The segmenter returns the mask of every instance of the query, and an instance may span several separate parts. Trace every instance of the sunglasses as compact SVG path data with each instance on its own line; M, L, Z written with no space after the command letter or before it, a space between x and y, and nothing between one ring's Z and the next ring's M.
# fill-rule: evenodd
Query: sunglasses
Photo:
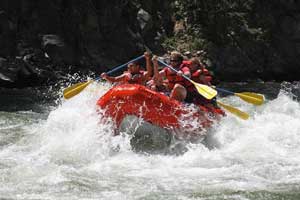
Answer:
M170 62L179 62L179 60L170 60Z

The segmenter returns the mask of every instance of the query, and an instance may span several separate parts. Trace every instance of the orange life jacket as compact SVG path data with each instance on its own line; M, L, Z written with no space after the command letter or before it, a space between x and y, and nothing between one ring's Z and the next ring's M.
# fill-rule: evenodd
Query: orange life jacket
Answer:
M212 78L209 71L207 69L203 68L203 69L200 70L200 69L191 74L191 80L192 80L198 83L207 85L207 84L211 82ZM194 86L193 84L189 84L187 89L189 90L187 91L191 91L195 90ZM205 77L200 77L203 76Z
M163 69L165 74L168 81L168 86L171 91L175 85L176 84L180 84L185 87L187 87L190 83L184 77L180 76L178 76L176 72L167 67L166 67ZM183 61L178 70L180 70L184 73L189 72L190 70L188 66L189 64L187 62Z
M192 80L202 84L206 84L212 80L212 78L209 71L207 69L203 68L204 69L200 69L191 74L191 78ZM200 79L201 74L203 77L204 75L204 80Z

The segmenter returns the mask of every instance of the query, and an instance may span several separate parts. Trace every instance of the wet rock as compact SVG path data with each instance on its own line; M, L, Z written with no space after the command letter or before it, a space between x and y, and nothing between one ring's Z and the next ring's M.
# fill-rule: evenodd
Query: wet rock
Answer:
M7 59L3 58L0 57L0 82L11 82L11 83L15 81L16 79L16 72L15 74L14 69L10 68L8 64Z
M121 133L125 133L132 136L130 140L130 143L133 150L138 152L157 153L162 153L166 152L169 148L171 144L172 135L169 133L164 129L146 122L139 118L133 115L127 115L122 121L120 125L119 132Z
M132 148L135 152L143 153L160 154L166 154L179 155L183 154L188 150L186 146L189 142L182 140L176 139L173 134L170 133L170 131L154 125L139 118L133 115L127 115L122 121L119 128L119 133L124 133L130 136L130 144Z
M152 27L152 18L150 14L146 11L144 9L140 9L137 14L137 19L139 23L141 30L146 30Z
M14 29L15 27L11 20L10 21L9 16L6 11L1 10L1 6L0 9L0 51L0 56L11 55L13 55L15 51L15 38Z
M46 82L40 80L44 78L42 74L52 73L45 67L51 65L53 71L61 71L65 73L84 72L91 70L100 73L143 53L147 47L156 50L161 48L160 42L157 42L157 30L168 30L166 21L171 17L163 12L159 16L161 20L152 20L154 14L156 19L158 11L163 10L156 2L146 3L142 1L135 2L129 1L116 2L88 1L81 0L77 1L64 1L60 0L46 1L36 1L4 0L0 2L0 56L7 58L22 57L34 54L30 59L23 60L20 69L19 75L15 75L19 80L31 76L38 79L37 84ZM167 1L164 6L170 6ZM53 75L61 73L53 73ZM7 79L2 75L3 79Z
M181 31L185 32L182 38L190 44L184 48L188 51L194 41L198 46L202 45L207 53L207 57L212 62L211 66L221 80L230 81L241 81L254 80L258 78L265 80L298 80L300 72L300 60L298 59L300 55L300 41L299 36L300 18L299 13L300 9L300 5L299 1L266 1L250 0L245 3L228 3L224 0L213 2L187 0L185 1L177 1L179 10L182 16L186 16L186 21L188 30L186 32L178 20L175 25L179 27L179 30L174 30L175 34ZM216 6L219 8L220 13L215 10ZM200 41L204 44L197 44ZM175 47L179 48L180 43Z
M49 34L42 36L42 45L43 49L47 55L52 61L53 63L58 64L64 63L67 64L73 64L77 62L74 59L74 53L71 47L65 44L65 43L61 37L57 35Z
M3 64L1 70L1 80L13 83L31 77L35 80L23 82L24 87L29 83L44 84L46 74L55 79L60 77L55 71L69 73L93 71L98 74L140 55L147 49L161 55L165 53L162 44L166 37L185 34L192 25L196 26L195 33L205 48L205 60L210 60L212 69L221 80L237 80L242 81L250 79L277 80L294 80L299 78L300 52L300 18L298 1L249 1L249 4L225 4L220 1L216 4L225 10L229 7L233 11L225 15L215 14L213 2L192 1L176 1L171 0L161 1L157 0L149 1L140 0L136 1L87 1L83 0L73 1L54 0L50 1L41 1L1 0L0 5L0 57L8 59L9 67ZM186 44L178 50L188 51L191 45ZM204 16L200 11L204 5L208 5ZM16 57L27 58L22 61L13 61ZM178 15L178 7L182 15L188 15L187 19ZM20 62L20 66L12 67L10 64ZM29 59L25 56L34 55ZM244 12L236 12L235 9ZM184 5L188 7L185 11ZM178 6L182 2L182 7ZM202 48L197 46L197 50Z

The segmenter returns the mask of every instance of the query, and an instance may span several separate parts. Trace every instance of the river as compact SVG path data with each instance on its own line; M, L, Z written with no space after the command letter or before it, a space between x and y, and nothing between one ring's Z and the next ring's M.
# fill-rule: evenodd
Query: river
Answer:
M62 100L60 92L47 89L1 89L0 126L0 199L111 199L116 200L120 199L175 200L208 199L212 200L223 199L300 199L300 108L298 96L300 92L300 83L294 83L224 84L227 89L244 91L250 89L264 93L266 97L266 103L258 107L246 103L234 96L220 97L221 101L236 107L250 114L250 119L245 121L237 118L230 113L214 126L210 136L211 149L201 143L187 145L188 151L180 155L150 154L137 153L131 150L129 137L123 135L113 137L112 122L100 123L95 102L108 89L108 85L92 84L77 96L67 100Z

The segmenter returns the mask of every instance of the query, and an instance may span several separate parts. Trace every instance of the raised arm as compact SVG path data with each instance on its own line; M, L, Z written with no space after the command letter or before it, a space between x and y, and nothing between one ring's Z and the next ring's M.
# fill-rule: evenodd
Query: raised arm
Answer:
M165 74L164 70L161 70L159 73L158 68L158 58L155 54L152 59L153 64L153 68L154 74L153 79L156 85L161 85L162 83L163 78L165 78Z
M155 54L152 59L153 64L153 68L154 76L152 76L156 79L160 78L159 72L158 69L158 62L157 57Z
M151 60L151 56L149 52L145 52L144 55L146 62L146 70L147 70L145 74L144 73L144 78L146 81L149 80L150 77L152 77L152 67Z

